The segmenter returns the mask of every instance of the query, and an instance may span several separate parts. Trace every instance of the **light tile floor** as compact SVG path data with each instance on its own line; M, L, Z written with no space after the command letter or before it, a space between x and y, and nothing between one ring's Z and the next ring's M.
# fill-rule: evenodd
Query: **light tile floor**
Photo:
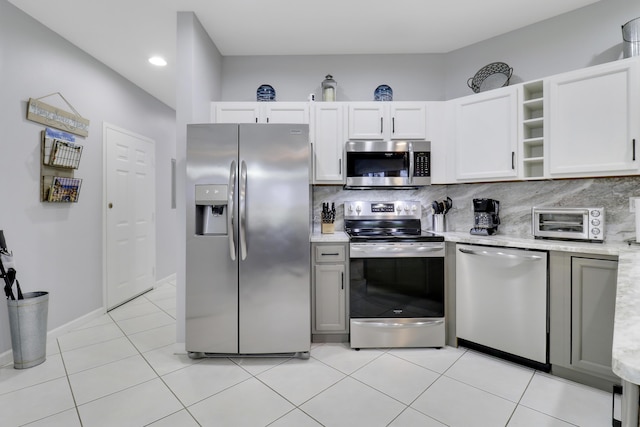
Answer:
M175 285L166 284L49 343L47 361L41 365L25 370L14 370L11 365L0 368L0 426L90 427L99 426L183 426L300 427L325 426L374 427L499 426L552 427L571 426L611 426L611 394L462 348L426 349L375 349L354 351L344 344L313 344L309 360L290 358L221 358L193 360L178 352L175 343Z

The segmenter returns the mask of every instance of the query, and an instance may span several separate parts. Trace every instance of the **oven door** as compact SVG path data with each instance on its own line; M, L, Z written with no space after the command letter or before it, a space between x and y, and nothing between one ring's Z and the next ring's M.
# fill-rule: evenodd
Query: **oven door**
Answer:
M445 336L444 329L444 243L350 243L350 309L351 347L356 348L379 347L440 347L444 345Z

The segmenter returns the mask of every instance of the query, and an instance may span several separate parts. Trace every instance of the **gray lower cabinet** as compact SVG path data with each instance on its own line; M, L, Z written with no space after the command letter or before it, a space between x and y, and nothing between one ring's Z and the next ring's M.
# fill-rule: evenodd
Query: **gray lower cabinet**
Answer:
M616 257L585 254L551 252L550 260L550 360L554 374L610 391L612 383L619 383L620 379L612 372L612 349L618 261Z
M323 342L330 341L347 342L349 330L348 315L348 243L340 244L312 243L312 337L314 342Z

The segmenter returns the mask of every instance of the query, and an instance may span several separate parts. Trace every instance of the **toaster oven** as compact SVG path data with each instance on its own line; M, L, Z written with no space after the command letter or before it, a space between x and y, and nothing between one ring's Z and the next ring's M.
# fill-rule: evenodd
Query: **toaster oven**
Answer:
M573 240L597 242L603 242L605 237L605 212L603 207L532 207L532 233L535 238L542 238L566 240Z

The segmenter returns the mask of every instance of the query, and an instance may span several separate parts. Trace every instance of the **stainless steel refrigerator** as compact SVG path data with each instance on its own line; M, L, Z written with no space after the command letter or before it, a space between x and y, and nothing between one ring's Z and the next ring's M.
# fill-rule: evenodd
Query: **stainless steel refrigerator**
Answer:
M206 353L245 354L297 353L306 358L310 349L310 255L309 242L311 217L310 210L310 148L308 138L308 125L277 124L195 124L187 128L186 204L186 348L191 357L203 357Z

